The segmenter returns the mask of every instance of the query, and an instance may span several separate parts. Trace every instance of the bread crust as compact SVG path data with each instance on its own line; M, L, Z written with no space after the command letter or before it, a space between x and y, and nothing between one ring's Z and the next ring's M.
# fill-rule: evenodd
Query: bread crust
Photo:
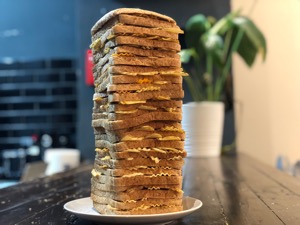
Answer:
M117 192L109 191L104 191L100 189L97 188L97 186L92 184L91 191L93 193L98 196L99 196L111 199L118 201L121 201L136 200L144 198L153 198L151 199L160 198L168 199L177 198L182 198L183 196L183 192L178 191L174 189L155 190L141 189L134 189L131 191L121 191Z
M176 158L175 160L163 159L157 159L157 161L153 158L146 158L126 159L115 160L115 159L106 160L102 160L97 158L95 158L95 163L100 166L104 166L104 165L108 168L113 168L120 169L125 168L131 168L143 166L152 167L169 167L175 169L181 169L184 163L184 162L183 158Z
M107 119L102 119L92 120L92 127L102 127L106 129L107 130L115 130L138 126L151 121L181 121L182 119L182 114L180 113L159 112L158 112L149 112L149 113L141 115L131 119L130 121L128 120L124 120L110 121Z
M96 210L102 214L115 215L135 215L154 214L159 214L166 213L175 212L183 210L183 206L182 205L178 206L171 206L153 207L149 208L146 210L121 210L113 209L107 205L94 202L93 205Z
M168 121L167 122L161 121L151 121L135 127L134 127L116 130L112 131L117 135L121 135L127 132L137 131L139 130L141 131L146 129L149 130L157 131L162 130L160 131L166 130L164 131L171 130L167 128L173 128L173 130L177 130L181 132L183 131L182 127L180 122L172 121L174 122ZM96 135L101 134L105 134L111 131L106 130L102 127L95 127L94 130L94 134Z
M132 137L136 139L136 141L141 141L147 139L165 140L172 139L170 140L184 141L185 139L185 134L181 132L171 131L131 131L133 132L128 132L116 134L115 132L107 132L103 134L101 134L95 135L95 140L107 140L112 143L123 142L130 141L131 136Z
M96 64L102 58L107 54L112 55L133 55L146 57L155 58L162 58L166 57L173 58L178 58L179 54L174 51L161 50L153 49L143 49L136 46L124 45L120 45L122 46L116 46L110 49L109 48L109 52L97 51L93 50L93 55L94 55L93 59L93 63Z
M99 148L107 148L111 151L115 151L115 152L128 150L129 149L141 147L142 148L155 148L153 147L159 148L163 147L165 148L170 147L183 150L184 148L184 142L182 141L161 141L154 139L147 139L140 142L128 142L110 143L109 141L105 140L95 140L95 146Z
M113 18L121 14L131 14L146 15L156 17L161 20L167 21L169 23L173 25L176 25L176 22L170 17L154 12L146 10L144 10L136 8L119 8L121 9L116 9L111 11L106 14L96 22L94 26L92 27L91 32L92 36L94 34L103 27L104 24Z
M165 100L167 101L173 99L182 99L184 96L184 91L182 90L163 90L156 92L152 91L152 92L132 93L113 93L108 95L108 102L114 103L115 102L124 102L123 104L127 102L136 101L145 101L145 102L149 100Z
M117 24L112 27L108 27L107 29L101 30L93 35L92 38L92 42L97 41L101 41L100 46L98 42L98 47L103 47L104 43L108 40L111 39L116 36L126 36L141 37L154 39L158 39L164 41L173 41L177 42L178 38L178 33L172 33L160 28L144 27L140 27L123 24Z
M140 75L148 76L153 75L175 75L180 76L183 71L182 68L174 67L151 67L131 66L124 66L118 65L120 66L111 66L108 68L108 72L111 74L129 75L133 76Z
M182 188L182 183L178 184L168 184L152 185L154 184L146 185L139 185L138 183L134 185L120 186L110 186L112 185L104 184L99 182L98 183L96 179L92 177L91 180L91 185L102 191L107 191L112 192L116 194L123 192L130 193L142 190L148 191L161 190L181 190Z
M178 157L182 157L182 158L186 157L187 153L183 150L181 151L179 150L175 152L169 152L166 150L155 148L154 150L150 148L141 148L141 150L136 150L137 152L131 152L135 150L135 149L121 152L109 152L109 154L106 150L102 150L99 148L101 150L97 150L96 157L99 158L103 158L107 156L109 156L113 159L120 159L137 158L148 157L146 158L156 157L160 159L168 159ZM155 171L151 170L149 170L153 173ZM160 152L156 151L158 149Z
M159 176L157 177L141 175L142 176L124 177L115 177L103 175L99 176L101 177L96 178L96 181L100 183L106 184L112 186L131 186L137 184L135 183L139 183L139 185L151 185L172 184L178 184L182 182L182 177L180 176Z
M182 200L181 198L177 199L173 199L153 198L155 199L149 198L145 198L138 200L133 200L126 202L118 201L104 197L101 197L96 195L92 193L91 195L91 199L95 202L101 204L106 204L112 207L122 211L132 210L138 208L138 207L142 207L154 205L160 205L162 206L173 205L177 206L182 204Z

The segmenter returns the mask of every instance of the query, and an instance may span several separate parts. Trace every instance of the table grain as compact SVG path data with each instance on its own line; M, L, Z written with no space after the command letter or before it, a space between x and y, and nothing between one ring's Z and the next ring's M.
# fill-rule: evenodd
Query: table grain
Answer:
M300 180L290 176L244 155L237 156L226 156L214 158L186 158L183 173L183 188L185 195L200 199L203 203L202 208L182 219L171 224L186 225L274 225L281 224L300 225ZM0 225L10 225L14 224L23 225L37 224L56 225L64 224L71 225L93 225L98 223L79 218L75 215L64 210L63 205L67 202L75 199L90 196L90 183L92 164L84 164L77 168L63 173L22 183L11 187L0 189Z

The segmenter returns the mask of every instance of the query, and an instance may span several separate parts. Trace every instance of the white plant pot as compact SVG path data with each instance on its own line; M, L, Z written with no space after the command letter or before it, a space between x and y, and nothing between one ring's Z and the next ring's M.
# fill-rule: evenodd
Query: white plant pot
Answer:
M205 102L194 102L188 103L183 105L183 113L182 126L186 133L185 146L187 153L188 157L215 157L220 156L222 143L224 120L224 102L211 102L207 101Z

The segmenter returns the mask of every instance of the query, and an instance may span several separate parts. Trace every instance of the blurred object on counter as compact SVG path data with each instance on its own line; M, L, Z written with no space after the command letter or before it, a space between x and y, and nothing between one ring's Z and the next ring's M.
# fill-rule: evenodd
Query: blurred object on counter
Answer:
M80 163L80 152L78 149L62 148L52 148L46 150L44 156L44 162L48 164L45 174L50 175L68 170L77 167Z
M293 168L293 174L295 177L300 178L300 161L298 160L295 164Z
M276 166L276 168L282 171L290 174L291 168L291 164L289 160L286 156L281 155L277 157Z
M26 161L26 151L23 149L12 149L8 150L4 150L2 151L3 167L3 173L6 178L13 179L18 179L21 177Z
M31 136L31 141L32 141L30 146L26 149L26 162L32 162L36 161L41 160L41 155L40 148L38 142L38 135L35 134Z
M38 162L27 163L22 174L21 181L22 182L32 180L41 177L45 176L45 172L47 167L47 164L42 161L36 161Z
M59 135L58 140L58 147L67 147L70 143L69 144L69 139L67 135Z
M53 140L52 135L45 133L47 134L43 134L40 136L39 145L40 143L41 158L44 158L44 156L46 149L54 147L53 146Z
M0 180L0 189L5 188L18 184L18 181L12 180Z
M94 84L93 69L94 64L93 61L92 49L91 51L91 49L87 49L89 50L86 50L85 63L85 81L86 85L91 86L95 85Z

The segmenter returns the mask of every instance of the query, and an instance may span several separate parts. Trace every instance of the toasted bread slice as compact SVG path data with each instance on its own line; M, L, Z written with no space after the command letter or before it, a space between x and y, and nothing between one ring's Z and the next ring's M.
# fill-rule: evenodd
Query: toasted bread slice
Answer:
M100 213L102 214L115 215L135 215L154 214L159 214L166 213L175 212L183 210L183 206L182 205L178 206L174 205L163 205L147 206L130 210L119 210L116 208L111 207L110 205L102 204L95 202L93 202L93 205L96 210Z
M99 158L95 158L95 163L100 166L107 166L107 168L118 168L116 169L125 168L130 168L138 166L159 167L169 167L175 169L181 169L184 163L183 157L177 156L171 159L160 159L156 157L142 158L135 158L137 159L132 158L122 159L118 160L112 159L109 157Z
M177 40L178 38L178 33L173 33L163 29L150 27L138 26L127 25L127 24L116 23L116 24L110 27L111 26L106 26L105 28L100 30L93 35L92 36L92 41L96 41L99 38L111 39L114 36L120 35L129 36L151 37L161 37L166 39L164 40Z
M186 76L186 73L182 71L182 68L176 67L147 67L143 66L123 65L114 65L112 66L108 64L106 64L102 67L98 68L99 67L94 67L93 72L94 80L97 81L94 86L96 86L103 81L109 76L117 75L138 76L151 76L155 75L174 76Z
M167 27L167 28L172 27L173 29L168 32L176 33L175 31L179 31L177 33L183 33L177 26L175 21L170 17L161 14L146 10L130 8L120 8L122 9L117 9L109 12L99 19L92 28L91 31L92 36L105 26L110 20L115 20L114 24L118 23L144 27L158 27L162 28ZM111 25L107 26L111 28Z
M124 135L123 139L119 136L113 134L109 134L105 133L106 134L101 134L95 135L95 140L106 140L112 143L125 142L139 142L143 140L152 139L162 141L184 141L185 139L185 138L184 134L178 133L172 135L166 136L164 136L158 133L152 132L154 133L151 133L145 137L134 136L128 135Z
M160 83L154 84L145 83L141 84L122 84L114 85L116 84L111 84L107 86L107 92L111 93L112 92L135 92L139 93L151 91L171 90L175 90L180 91L182 90L182 86L179 82L179 84L166 84L162 83L161 85Z
M179 188L177 191L174 187L173 189L155 190L142 189L136 188L138 189L133 189L130 191L122 191L118 192L110 191L104 191L100 189L98 189L95 184L94 186L92 183L91 192L92 193L100 197L111 199L118 201L127 201L138 200L147 198L156 199L154 198L174 199L181 198L183 197L183 193Z
M128 104L118 104L120 103L114 104L108 104L108 99L100 97L97 97L98 93L95 93L93 98L94 100L94 105L93 112L95 113L108 112L106 113L112 112L119 113L123 113L123 110L124 111L145 110L150 112L157 111L166 111L171 112L169 111L173 108L181 108L182 106L182 101L180 100L159 101L147 101L146 103Z
M144 57L139 58L137 57L110 57L110 62L106 62L108 63L102 67L102 65L99 66L100 62L94 67L95 72L94 73L95 81L95 86L98 87L100 83L101 85L101 91L105 90L105 85L109 84L110 80L109 77L110 75L108 70L106 70L110 67L107 65L120 66L132 66L159 67L167 67L167 69L170 67L180 67L180 60L179 60L168 58L163 59L161 58L155 60ZM158 83L156 84L163 84L162 82ZM104 72L103 73L100 71L104 70Z
M109 121L124 120L129 120L133 117L140 116L149 113L149 110L139 109L133 109L135 110L118 111L110 113L105 112L97 113L94 112L92 115L92 119L94 120L101 119L108 119ZM157 112L164 112L181 113L181 108L177 108L173 107L174 108L161 108L154 110Z
M147 139L154 139L162 141L181 141L185 140L185 134L181 132L167 131L131 131L133 132L128 132L116 134L115 132L106 132L105 134L101 134L95 135L95 140L107 140L112 143L122 142L133 141L141 141Z
M181 67L181 62L179 58L167 58L169 57L161 58L156 58L154 61L153 59L148 57L130 56L112 56L110 57L109 58L109 62L107 62L111 65L132 65L139 66L158 67Z
M141 116L141 115L149 113L149 110L139 109L133 109L135 110L130 110L118 111L110 113L105 112L107 111L101 112L93 112L92 116L92 120L103 119L108 119L109 121L122 120L131 119L132 117ZM163 112L181 112L181 108L161 108L154 111L158 112L160 111ZM171 110L173 111L168 111Z
M150 77L144 78L146 77L142 78L139 76L135 76L135 77L123 75L117 75L119 76L102 77L97 79L94 84L95 84L95 92L98 93L105 92L110 85L119 85L117 86L131 85L148 84L148 86L152 86L151 84L157 85L163 88L167 85L171 85L175 86L175 84L180 85L182 85L182 78L178 76L169 76L161 77L159 74L160 78L156 80L155 79L155 78Z
M134 185L138 183L140 185L151 185L172 184L178 184L182 182L182 176L175 175L173 176L158 176L154 174L155 175L144 175L136 173L133 173L129 175L125 175L121 177L114 177L101 174L95 173L92 172L94 180L97 182L109 185L110 186L130 186Z
M101 119L93 120L92 123L92 127L102 127L106 129L107 130L114 130L123 129L131 127L135 127L151 121L179 121L179 123L182 119L182 114L180 113L159 112L158 112L149 112L149 113L141 115L131 119L130 121L128 120L124 120L110 121L107 119Z
M101 30L94 35L92 37L92 41L91 48L96 51L104 47L106 42L116 37L121 36L139 37L151 40L168 41L173 42L177 42L178 44L178 34L169 32L158 28L151 28L132 26L124 25L120 24L116 24L111 28L107 27L106 29L102 30Z
M117 75L109 75L107 70L105 73L97 77L94 83L95 89L96 87L95 92L102 92L106 90L108 85L113 84L119 85L120 84L153 84L157 85L172 84L182 84L182 77L180 76L176 76L156 75L144 77L142 76L137 76Z
M113 159L121 159L136 158L147 157L149 158L153 157L157 157L160 159L164 159L173 158L178 156L182 157L186 157L187 153L183 150L176 150L176 152L172 151L165 150L158 148L149 148L131 149L121 152L108 152L108 149L104 148L96 148L96 157L100 158L104 158L107 156L111 157Z
M109 141L103 140L96 140L95 143L95 147L98 148L107 148L111 151L119 152L121 151L125 151L129 149L144 148L159 148L166 149L168 148L173 149L171 148L182 150L184 149L184 142L182 141L161 141L154 139L145 139L145 140L138 142L128 142L110 143Z
M152 84L182 84L182 79L184 79L180 76L173 76L155 75L146 77L144 76L136 76L116 75L111 75L109 78L111 84L147 84L145 83Z
M113 132L117 135L121 135L127 132L138 131L172 131L177 132L184 133L181 123L177 122L169 121L152 121L138 126L125 129L114 130ZM95 127L94 130L94 134L96 135L101 134L105 134L111 131L106 130L102 127Z
M140 116L144 114L146 114L150 112L162 112L177 113L181 113L182 109L180 105L179 106L170 104L154 104L151 102L152 104L147 104L148 102L144 104L132 104L126 105L118 104L107 104L103 105L96 102L94 102L94 106L93 110L92 119L94 120L102 118L106 118L109 120L119 120L130 119L133 117ZM131 103L136 101L125 101L125 103ZM161 101L159 102L165 103L168 101ZM170 100L170 101L175 102L174 100Z
M182 203L182 199L180 198L175 199L151 198L145 198L138 200L130 200L122 202L123 201L118 201L111 199L99 196L92 193L91 195L91 199L95 202L101 204L105 204L109 205L114 208L125 211L126 210L132 210L138 208L150 206L155 205L162 205L160 206L167 205L181 205Z
M112 74L129 75L133 76L140 75L148 76L155 75L163 75L178 76L182 76L186 74L182 71L182 68L174 67L158 67L156 68L152 67L132 66L110 66L108 69L109 73Z
M129 55L124 55L122 54L116 55L109 53L103 57L95 64L94 65L96 68L98 70L106 64L113 65L131 65L138 66L159 67L181 67L181 62L178 54L177 57L173 58L169 57L159 58L153 58L141 56Z
M169 90L153 91L149 92L133 93L113 93L108 95L108 101L112 103L115 102L119 102L122 104L126 104L132 102L142 102L142 101L146 103L149 100L158 100L167 101L173 99L182 99L184 96L184 92L181 88L181 90Z
M138 109L152 111L156 111L161 108L161 109L166 108L175 108L182 107L182 100L169 100L167 101L147 101L146 103L130 104L109 104L108 107L108 112L128 111Z
M183 33L183 31L177 26L175 20L174 22L169 20L167 21L160 19L162 18L157 18L145 16L145 14L134 15L124 14L120 14L119 19L120 22L124 24L127 24L136 26L149 27L158 28L169 32L178 34L179 33Z
M128 186L112 186L107 184L99 183L96 179L92 177L91 180L91 184L96 188L102 191L119 192L125 192L129 193L141 190L145 190L149 191L156 190L174 190L180 192L180 191L182 188L182 183L176 184L166 184L152 185L154 184L146 185L139 185L138 183L134 185Z
M171 58L178 58L179 56L178 52L165 50L159 49L161 50L153 49L143 49L139 47L135 46L123 45L119 46L116 46L112 48L106 50L109 50L107 51L97 51L93 50L93 63L95 64L102 58L107 54L117 56L139 56L153 58L153 59L158 58L162 58L166 57Z
M174 67L156 67L158 68L150 67L136 66L120 65L110 66L109 64L105 64L102 68L97 68L101 70L98 71L95 67L95 71L93 73L94 79L97 80L98 78L105 77L108 75L118 75L137 76L151 76L155 75L176 76L184 76L187 74L182 71L182 68Z
M174 41L164 41L140 37L124 36L117 36L112 39L106 42L102 48L94 48L93 50L96 52L102 52L106 55L110 50L111 49L117 46L126 45L130 46L139 47L143 49L165 50L166 50L175 52L176 53L180 52L181 46L178 40L176 42Z
M93 171L94 170L99 173L108 176L119 177L126 176L138 173L139 174L152 175L156 175L158 176L159 174L172 175L182 176L182 171L178 169L172 169L168 167L151 167L143 166L130 168L118 169L111 169L99 166L99 165L96 164L95 163ZM115 154L119 154L121 153L117 153Z

